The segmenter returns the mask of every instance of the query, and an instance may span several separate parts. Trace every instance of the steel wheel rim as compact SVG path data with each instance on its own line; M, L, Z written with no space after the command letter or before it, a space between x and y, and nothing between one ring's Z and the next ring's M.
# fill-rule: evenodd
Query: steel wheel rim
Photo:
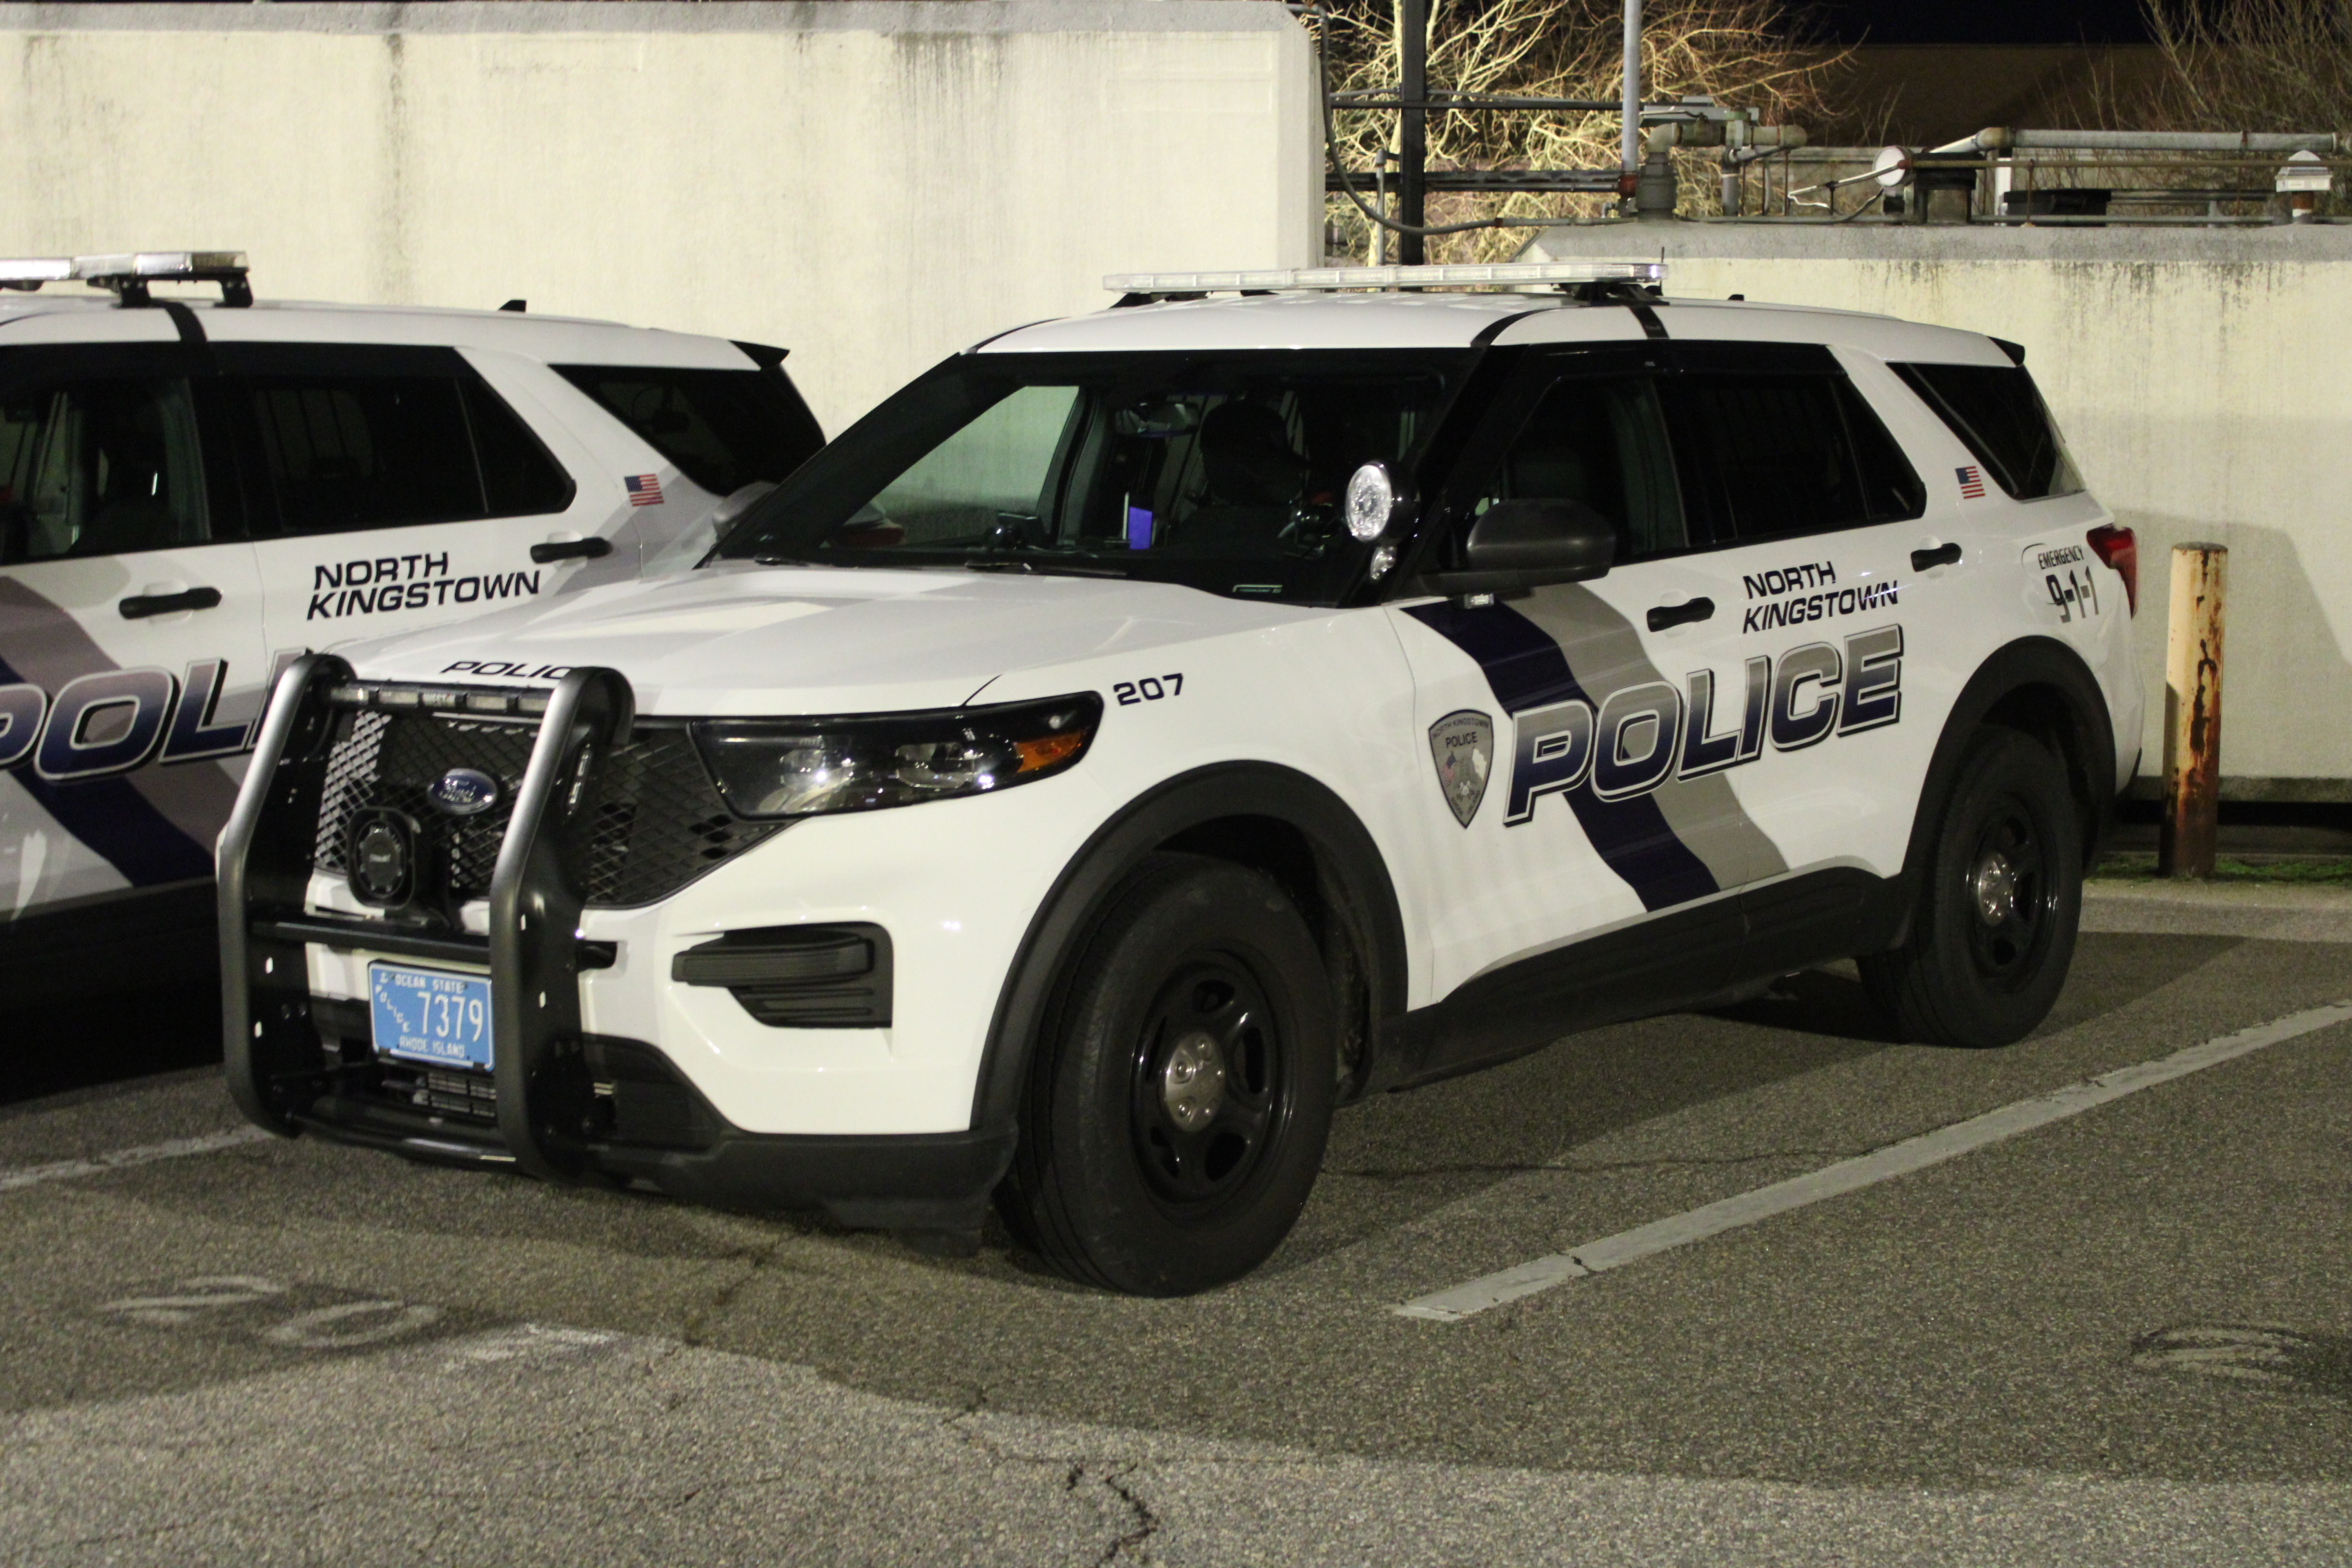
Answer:
M1202 1221L1223 1208L1264 1171L1290 1119L1291 1058L1266 989L1245 963L1225 952L1196 952L1180 963L1154 997L1138 1031L1130 1060L1130 1143L1135 1164L1157 1205L1177 1221Z
M2029 802L2006 795L1995 805L1978 833L1962 871L1962 914L1974 971L1989 988L2008 993L2031 982L2049 944L2053 928L2054 889L2048 872L2046 838Z

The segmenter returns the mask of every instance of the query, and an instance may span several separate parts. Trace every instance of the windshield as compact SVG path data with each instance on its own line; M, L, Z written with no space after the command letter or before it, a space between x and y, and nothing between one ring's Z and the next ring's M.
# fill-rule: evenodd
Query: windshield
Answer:
M1467 353L1259 352L1221 354L961 354L908 386L851 428L742 520L717 549L719 558L851 566L943 566L1106 574L1181 583L1216 594L1333 603L1360 570L1367 547L1348 535L1339 512L1349 477L1366 461L1382 461L1402 480L1432 428Z

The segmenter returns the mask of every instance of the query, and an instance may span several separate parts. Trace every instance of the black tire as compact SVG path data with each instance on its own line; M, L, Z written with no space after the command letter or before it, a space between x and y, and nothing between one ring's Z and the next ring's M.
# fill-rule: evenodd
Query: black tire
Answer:
M1926 863L1908 939L1901 947L1859 959L1862 977L1872 996L1911 1041L1979 1049L2010 1044L2026 1036L2045 1017L2066 980L2079 925L2083 865L2080 824L2062 763L2044 745L2016 731L1989 727L1970 738Z
M1317 944L1303 918L1276 885L1259 872L1208 858L1164 853L1150 858L1112 900L1076 962L1032 1064L1015 1161L998 1204L1011 1228L1050 1268L1074 1279L1139 1296L1186 1295L1244 1275L1268 1257L1291 1229L1318 1174L1335 1094L1334 1009Z

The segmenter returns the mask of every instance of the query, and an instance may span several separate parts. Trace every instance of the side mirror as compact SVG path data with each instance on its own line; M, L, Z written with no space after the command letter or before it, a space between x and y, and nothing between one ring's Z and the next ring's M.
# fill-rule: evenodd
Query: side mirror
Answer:
M1426 591L1449 595L1497 592L1598 578L1611 570L1616 546L1616 530L1610 521L1583 502L1570 500L1532 499L1496 502L1474 523L1465 544L1466 569L1433 574L1425 581Z
M722 531L778 487L775 482L755 479L738 488L722 500L712 512L710 521L716 530Z

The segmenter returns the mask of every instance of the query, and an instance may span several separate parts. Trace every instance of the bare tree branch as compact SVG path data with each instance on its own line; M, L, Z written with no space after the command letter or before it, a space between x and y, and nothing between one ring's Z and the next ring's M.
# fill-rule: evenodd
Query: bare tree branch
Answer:
M1429 77L1433 89L1483 94L1614 100L1622 66L1620 0L1431 0ZM1644 8L1643 96L1654 100L1704 92L1727 104L1760 109L1768 122L1798 122L1820 111L1822 85L1845 58L1843 52L1808 47L1789 29L1790 10L1777 0L1654 0ZM1539 169L1615 167L1620 120L1615 113L1435 111L1428 119L1431 168ZM1331 85L1339 91L1393 88L1401 77L1397 11L1392 0L1335 0L1323 15ZM1605 198L1547 194L1480 195L1433 192L1426 204L1433 226L1484 216L1567 216L1595 212ZM1393 147L1400 117L1393 111L1342 109L1335 115L1335 153L1366 188L1379 153ZM1494 260L1515 250L1520 237L1504 230L1432 238L1430 260ZM1679 157L1686 210L1708 210L1717 203L1712 153ZM1370 225L1342 201L1331 214L1345 249L1366 253Z

